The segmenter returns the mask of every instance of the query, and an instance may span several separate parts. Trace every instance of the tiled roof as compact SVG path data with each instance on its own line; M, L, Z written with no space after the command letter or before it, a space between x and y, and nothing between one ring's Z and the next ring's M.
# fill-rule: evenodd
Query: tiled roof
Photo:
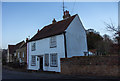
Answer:
M9 54L13 54L14 53L15 45L8 45L9 53Z
M56 35L63 33L67 28L71 22L75 17L77 15L74 15L69 18L65 19L61 21L59 21L53 24L49 24L51 25L46 26L43 28L29 40L30 41L28 42L33 41L45 38Z
M9 53L10 54L15 54L13 53L17 50L15 49L19 49L25 42L23 41L21 42L20 42L15 45L8 45Z
M15 47L17 49L18 49L23 45L26 43L24 41L20 41L22 42L16 44Z
M28 47L27 46L27 42L23 44L20 48Z

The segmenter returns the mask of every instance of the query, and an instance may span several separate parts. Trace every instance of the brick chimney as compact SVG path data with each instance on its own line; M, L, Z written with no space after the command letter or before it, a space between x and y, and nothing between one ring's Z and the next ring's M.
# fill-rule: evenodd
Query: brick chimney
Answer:
M28 42L28 40L30 39L26 38L26 42Z
M37 32L38 34L39 30L39 28Z
M55 17L52 22L52 24L56 23Z
M64 11L63 19L69 18L70 16L69 11L65 10L67 11Z

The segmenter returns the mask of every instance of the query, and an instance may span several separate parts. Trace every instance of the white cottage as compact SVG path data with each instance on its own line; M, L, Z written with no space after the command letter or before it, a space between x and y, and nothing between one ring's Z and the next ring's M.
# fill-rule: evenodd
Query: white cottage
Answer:
M61 72L60 58L69 58L73 56L84 56L84 53L88 51L87 49L87 45L86 34L85 30L82 24L78 15L77 14L73 16L71 16L63 15L66 16L63 20L56 22L54 18L52 25L51 23L50 25L44 27L44 28L37 32L37 34L32 37L27 44L27 61L28 67L26 67L30 70L37 70L50 71Z

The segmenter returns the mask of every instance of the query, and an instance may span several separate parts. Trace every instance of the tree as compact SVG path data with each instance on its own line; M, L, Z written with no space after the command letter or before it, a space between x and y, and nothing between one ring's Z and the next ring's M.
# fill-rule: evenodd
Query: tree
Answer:
M105 34L104 33L103 37L104 49L106 54L108 54L112 51L109 50L111 50L111 46L113 43L114 42L110 39L109 35Z
M110 24L109 24L105 22L104 23L108 31L113 32L114 32L115 39L117 40L118 50L118 54L120 54L120 27L118 25L118 28L114 26L114 23L113 25L112 20Z
M87 31L87 38L88 50L91 49L96 49L96 46L98 42L103 40L103 37L98 33L94 31L89 31L89 28ZM93 29L92 28L92 30L93 30Z
M92 50L95 49L97 54L99 55L103 55L110 54L111 46L113 43L114 42L110 39L109 35L106 34L102 36L97 32L96 31L92 29L88 29L87 32L87 38L88 50Z

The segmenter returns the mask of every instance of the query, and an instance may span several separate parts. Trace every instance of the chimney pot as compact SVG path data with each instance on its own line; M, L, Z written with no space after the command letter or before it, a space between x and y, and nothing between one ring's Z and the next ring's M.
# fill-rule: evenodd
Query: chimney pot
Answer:
M63 19L65 19L70 17L69 11L65 10L67 11L64 12Z
M56 23L55 17L52 22L52 24Z

